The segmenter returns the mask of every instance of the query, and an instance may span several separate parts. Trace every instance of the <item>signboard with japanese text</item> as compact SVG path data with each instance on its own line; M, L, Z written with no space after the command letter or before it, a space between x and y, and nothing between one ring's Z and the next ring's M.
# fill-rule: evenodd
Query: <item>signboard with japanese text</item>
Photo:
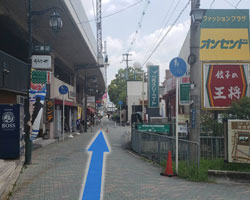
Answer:
M203 108L213 110L222 110L226 109L231 105L232 101L238 100L245 96L249 96L249 87L248 89L249 81L249 64L243 63L239 63L235 64L233 63L227 64L217 63L219 64L213 63L203 63L203 71L202 75L203 81Z
M159 106L159 66L149 66L148 69L148 101L149 99L148 107L153 108L158 108Z
M51 100L47 100L46 103L46 122L51 123L49 122L53 122L54 118L54 101L50 99Z
M226 146L227 152L225 152L225 158L228 162L241 163L249 163L250 161L250 121L248 120L228 120L228 130L226 135L225 136L227 139L224 140L224 145Z
M49 45L35 44L37 45L33 45L33 53L38 54L49 54L51 51L51 46Z
M88 96L87 99L87 103L95 103L95 96Z
M152 132L165 133L170 133L170 125L168 124L161 125L149 124L139 124L137 125L138 131Z
M180 92L179 97L180 98L179 101L180 105L185 105L190 103L190 85L189 83L187 84L180 84L180 87L179 94Z
M218 9L214 10L210 9L206 11L201 24L200 41L200 60L210 60L208 61L217 60L250 60L249 41L249 10L231 9L226 10Z
M33 55L32 58L32 68L37 69L51 69L51 56L47 55Z
M50 71L46 71L36 70L32 69L31 74L31 82L34 84L50 84L51 80L51 73Z

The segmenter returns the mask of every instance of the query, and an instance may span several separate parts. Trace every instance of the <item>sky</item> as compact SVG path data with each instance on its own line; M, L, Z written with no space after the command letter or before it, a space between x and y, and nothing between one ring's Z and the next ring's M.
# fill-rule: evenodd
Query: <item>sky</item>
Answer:
M186 6L189 0L102 0L102 35L103 41L107 41L107 52L110 64L107 71L108 73L108 85L112 81L120 68L126 68L126 63L121 61L123 60L123 54L128 53L132 54L129 58L129 66L134 66L134 63L140 63L146 72L146 64L160 65L160 82L164 82L165 70L169 68L169 64L171 59L178 56L190 26L190 18L189 14L191 9L191 3ZM209 9L250 9L250 4L249 0L201 0L201 4L200 8ZM89 20L95 19L95 11L94 11L96 0L81 0ZM90 23L94 33L96 36L95 21L90 22ZM162 41L157 49L158 41ZM154 54L151 53L155 49Z

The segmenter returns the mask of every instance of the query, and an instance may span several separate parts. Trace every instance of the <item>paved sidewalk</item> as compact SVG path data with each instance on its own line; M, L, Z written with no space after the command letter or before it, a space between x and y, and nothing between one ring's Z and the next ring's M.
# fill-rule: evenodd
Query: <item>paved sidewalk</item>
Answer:
M126 130L119 128L111 128L110 133L107 134L112 149L111 154L107 157L106 166L104 197L105 200L180 200L225 200L223 199L232 200L250 200L250 185L230 184L197 183L181 179L177 177L173 177L171 178L160 176L161 169L150 162L148 162L132 153L123 149L123 142L126 137Z
M106 159L103 188L103 200L186 200L204 200L208 199L215 200L220 200L224 199L231 200L250 200L250 185L228 184L194 183L176 177L170 178L160 176L160 168L144 160L127 150L125 148L129 139L126 127L114 127L114 123L109 122L108 131L109 132L105 133L107 129L106 121L103 126L103 130L109 140L111 152L106 157ZM78 200L80 193L86 168L88 168L88 155L86 148L89 142L100 128L96 126L92 133L88 132L62 142L52 144L33 153L33 164L23 171L17 183L12 200Z
M57 142L33 152L32 157L32 164L25 168L18 179L17 184L14 190L13 195L10 199L17 200L73 200L78 199L81 189L85 170L88 159L88 155L86 148L89 142L98 131L100 131L100 125L94 127L92 132L84 133L73 138L68 138L63 142Z

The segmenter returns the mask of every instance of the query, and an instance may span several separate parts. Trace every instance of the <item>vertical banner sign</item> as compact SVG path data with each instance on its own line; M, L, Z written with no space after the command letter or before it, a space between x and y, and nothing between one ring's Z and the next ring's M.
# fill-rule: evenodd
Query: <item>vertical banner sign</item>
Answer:
M215 63L211 64L207 63L203 65L203 107L210 110L217 109L222 109L220 110L226 109L231 105L232 101L238 100L245 96L249 96L249 64L240 63L236 64L232 63L227 64Z
M149 102L148 107L153 108L158 108L159 106L159 66L149 66L148 69L148 100Z
M180 92L179 90L180 94L180 105L185 105L190 103L190 84L180 84Z
M30 89L29 91L30 109L29 107L30 113L30 122L32 126L31 135L31 140L34 140L37 136L39 132L42 115L43 111L43 107L45 99L46 93L46 84L40 84L43 86L38 90Z
M46 101L46 122L53 122L54 118L54 101L50 99Z
M249 10L245 9L229 9L225 10L219 9L214 10L210 9L206 11L201 24L200 41L200 60L207 60L211 61L216 60L250 60L249 47Z
M82 116L82 109L83 108L79 107L77 109L77 119L80 120L81 120Z

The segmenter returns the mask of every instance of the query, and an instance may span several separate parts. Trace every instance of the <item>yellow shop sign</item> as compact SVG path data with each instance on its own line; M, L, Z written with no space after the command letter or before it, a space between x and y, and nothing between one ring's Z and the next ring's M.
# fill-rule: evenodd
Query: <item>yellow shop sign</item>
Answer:
M249 47L249 36L248 29L246 28L242 29L242 28L235 29L225 28L202 28L201 30L200 43L200 60L205 60L203 61L210 60L208 61L217 60L226 60L250 60Z

